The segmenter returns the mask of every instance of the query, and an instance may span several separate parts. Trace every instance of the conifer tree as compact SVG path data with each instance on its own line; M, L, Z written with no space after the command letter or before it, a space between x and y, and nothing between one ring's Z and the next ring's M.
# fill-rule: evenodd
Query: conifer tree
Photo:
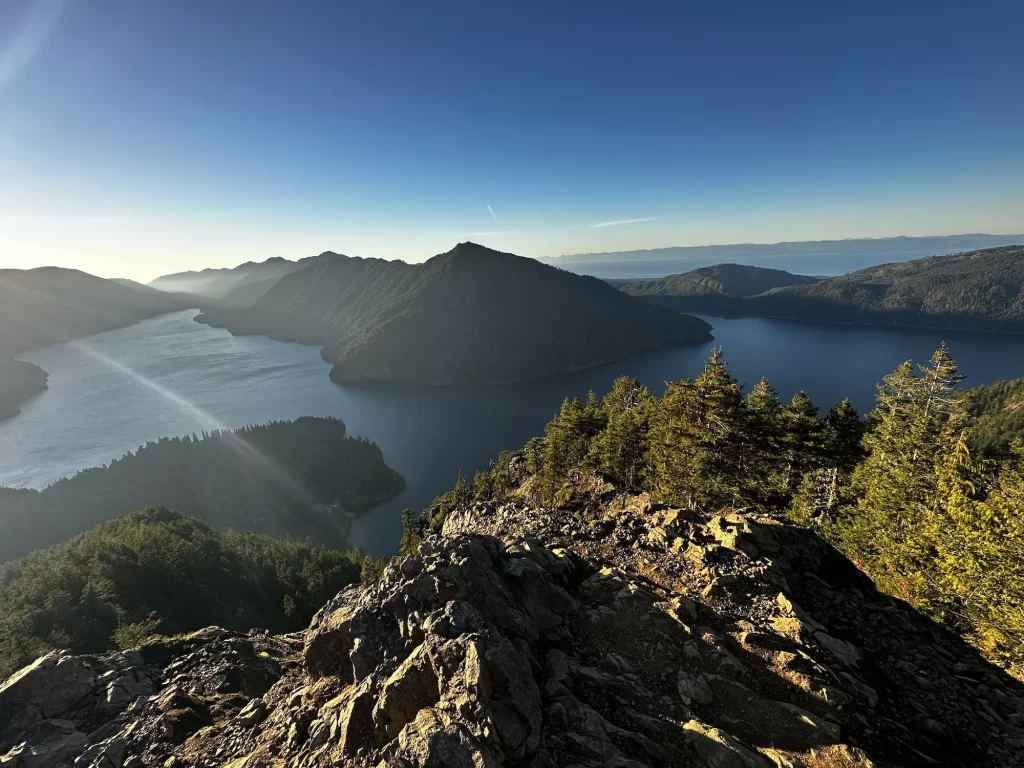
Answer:
M940 499L937 470L944 457L952 453L963 429L964 395L957 387L962 379L944 344L918 377L908 361L884 378L879 388L878 401L870 419L872 427L863 440L869 454L854 472L853 487L860 499L855 507L843 511L833 530L845 550L865 565L882 588L924 609L933 606L935 598L934 517Z
M830 410L821 423L821 453L818 467L805 474L790 507L789 514L796 521L806 525L816 525L832 522L842 506L852 503L850 484L852 472L864 455L861 446L865 426L849 400L845 399Z
M404 555L411 556L418 554L422 538L422 523L413 510L408 508L402 511L402 535L399 548L400 552Z
M804 391L799 391L793 397L790 404L783 409L782 419L783 425L782 447L783 451L782 462L782 488L784 493L789 494L793 493L803 475L815 468L820 460L822 447L822 427L818 417L818 410Z
M573 400L565 399L558 415L548 423L546 428L545 449L541 479L541 495L551 501L573 471L583 468L590 452L591 442L605 426L605 414L595 394L590 392L585 403L578 398Z
M749 392L745 401L746 422L742 455L743 465L742 475L746 495L751 502L769 506L776 504L781 494L783 439L783 406L776 391L766 378L762 378Z
M742 454L745 424L745 412L740 386L728 372L720 350L715 350L698 378L668 384L652 428L651 455L655 493L663 499L696 508L707 508L738 503L742 498Z
M602 407L604 411L606 426L594 439L591 448L591 458L596 468L627 487L636 487L643 478L648 449L650 418L654 400L649 390L637 380L629 377L620 377L615 382L612 390L603 400Z

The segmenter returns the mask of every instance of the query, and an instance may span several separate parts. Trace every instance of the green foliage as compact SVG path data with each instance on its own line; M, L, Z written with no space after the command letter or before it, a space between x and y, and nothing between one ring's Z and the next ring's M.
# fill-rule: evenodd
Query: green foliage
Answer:
M119 627L114 631L112 638L117 648L123 651L135 650L158 637L157 630L161 622L153 615L141 621L130 623ZM286 597L286 601L290 598Z
M413 509L405 509L402 513L402 536L400 542L399 551L404 555L409 556L413 556L419 553L420 546L422 542L422 519L418 518Z
M637 487L646 480L650 422L654 410L655 400L648 389L632 378L621 377L614 382L613 389L603 400L604 426L591 441L589 462L600 471L625 487Z
M540 477L539 490L543 499L553 500L573 473L591 465L591 443L606 425L607 417L594 392L590 392L585 402L577 398L564 400L559 414L546 425L543 461Z
M334 418L306 418L290 422L280 422L194 437L161 438L103 467L87 470L38 492L0 488L0 507L4 511L5 535L0 543L0 562L71 537L119 514L158 504L201 518L214 527L256 531L280 537L308 539L330 547L345 547L349 515L361 513L401 491L405 481L386 465L378 447L366 439L349 437L344 422Z
M991 458L1011 458L1013 441L1024 440L1024 377L973 388L968 393L968 408L973 419L969 445L979 454Z
M918 376L910 362L901 364L879 387L878 403L870 418L872 428L863 439L868 455L853 473L852 481L859 503L844 511L829 530L848 554L869 571L882 588L925 610L937 610L933 552L935 545L934 517L939 493L937 469L959 439L964 427L964 394L958 388L961 377L944 344Z
M356 551L338 551L246 532L217 533L200 520L157 507L123 515L67 542L11 562L0 568L0 678L49 649L62 646L79 653L100 652L113 645L132 646L157 631L170 636L214 624L241 631L260 626L275 632L295 631L307 625L314 612L344 587L359 580L367 558Z
M720 350L716 350L697 379L670 383L652 420L650 458L652 469L652 491L662 500L694 508L705 508L742 502L742 488L747 468L745 460L746 432L746 410L740 386L728 372Z
M365 556L362 560L360 572L360 583L365 586L369 586L377 584L380 580L389 562L389 558L376 558L369 556Z
M717 351L697 378L668 383L660 400L632 379L620 378L605 399L566 400L541 439L535 437L520 454L502 454L494 468L474 482L475 497L485 499L500 485L506 494L521 483L516 464L531 473L541 501L558 504L570 498L579 474L597 471L624 488L647 491L662 501L707 511L730 505L754 505L815 527L888 591L969 637L989 657L1024 678L1024 443L1018 443L1010 458L998 463L976 459L970 448L973 430L994 408L1024 388L1016 383L973 392L970 399L960 386L963 378L944 344L924 367L903 363L880 384L876 406L865 424L847 399L833 406L823 418L805 393L799 392L784 406L767 380L759 381L745 397ZM446 513L460 502L455 492L440 498L438 507Z

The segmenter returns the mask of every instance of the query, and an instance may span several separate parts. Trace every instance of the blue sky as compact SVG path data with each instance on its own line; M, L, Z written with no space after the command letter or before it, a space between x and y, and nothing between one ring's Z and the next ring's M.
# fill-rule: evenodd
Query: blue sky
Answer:
M746 3L319 2L159 0L5 0L0 3L0 266L60 265L146 280L167 271L332 251L419 261L466 239L533 256L665 246L872 236L1024 231L1024 69L1020 57L1024 2Z

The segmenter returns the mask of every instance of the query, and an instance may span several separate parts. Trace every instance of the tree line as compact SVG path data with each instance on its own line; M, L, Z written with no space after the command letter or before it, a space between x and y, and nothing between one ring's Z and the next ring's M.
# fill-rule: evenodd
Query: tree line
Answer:
M71 540L0 567L0 680L52 648L67 648L76 653L99 653L116 645L132 648L156 635L174 635L214 624L241 632L257 626L278 633L301 630L324 603L348 585L380 570L378 562L353 550L343 551L247 532L218 533L201 521L156 506L121 516Z
M879 587L965 635L989 657L1019 676L1024 672L1024 446L1018 440L1005 456L990 458L971 445L976 422L957 367L944 343L925 366L917 368L907 361L880 382L875 409L863 420L847 399L823 413L803 391L785 403L765 378L745 393L717 350L697 377L669 383L660 398L634 378L619 378L606 396L566 399L543 433L518 451L502 453L489 471L478 473L470 483L460 476L455 489L436 500L422 520L406 514L402 550L414 550L426 524L438 531L450 509L473 499L502 501L515 491L543 504L567 504L583 476L597 472L624 489L649 492L656 501L707 511L728 507L756 507L812 526L868 573Z
M179 512L201 518L215 528L248 530L286 538L308 539L329 547L345 547L350 516L366 511L404 488L404 479L387 465L378 446L365 439L348 436L345 423L338 419L305 417L289 422L279 422L193 436L165 438L147 444L104 467L88 469L39 491L0 487L0 511L6 534L0 542L0 563L72 537L118 515L153 505L164 505Z

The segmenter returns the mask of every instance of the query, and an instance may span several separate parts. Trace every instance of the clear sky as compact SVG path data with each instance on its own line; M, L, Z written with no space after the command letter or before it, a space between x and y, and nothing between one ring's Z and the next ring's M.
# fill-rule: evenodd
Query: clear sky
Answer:
M169 0L0 0L0 267L59 264L103 275L149 279L165 272L281 256L297 258L329 249L353 255L422 260L467 239L529 256L681 245L872 236L1024 231L1024 2L695 2L537 2Z

